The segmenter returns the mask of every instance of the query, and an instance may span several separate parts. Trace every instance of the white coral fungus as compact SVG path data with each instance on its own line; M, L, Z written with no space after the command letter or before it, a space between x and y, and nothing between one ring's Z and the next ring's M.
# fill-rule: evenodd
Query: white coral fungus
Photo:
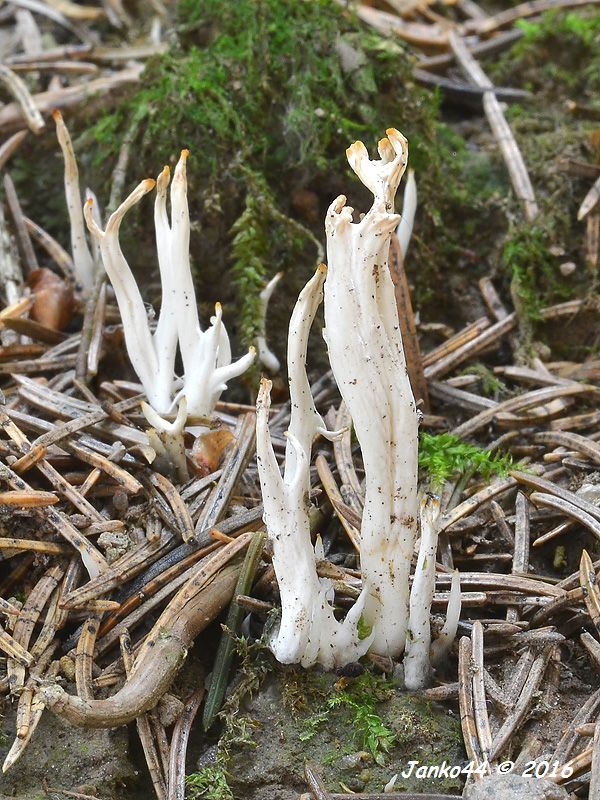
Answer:
M110 217L103 232L93 217L91 200L86 201L84 212L89 230L99 242L103 265L112 283L121 314L127 351L152 407L157 414L168 414L179 400L185 396L188 415L196 417L209 416L229 380L243 373L253 361L254 350L232 363L229 339L223 323L221 306L217 303L210 327L204 332L200 326L189 258L190 223L187 196L186 165L188 150L182 150L170 188L171 224L167 212L167 191L170 179L169 167L165 167L156 181L149 179L142 181ZM145 306L132 272L122 252L119 241L119 229L125 214L156 186L154 214L157 253L162 287L162 301L160 314L154 333L149 324ZM181 380L175 379L174 368L177 345L180 349L184 370Z
M281 598L281 620L270 646L281 663L298 663L308 666L318 663L328 668L354 661L367 651L371 638L360 640L357 629L366 594L361 595L342 623L335 618L332 604L333 596L329 581L320 579L317 574L315 550L311 544L308 508L310 458L313 440L319 432L331 437L314 405L305 369L308 334L322 295L325 267L321 266L300 294L291 319L288 342L288 361L291 407L291 417L287 440L284 476L280 473L271 442L268 426L271 382L263 379L257 402L257 456L267 530L273 545L273 561Z
M353 210L345 205L346 198L340 195L329 209L326 221L329 268L322 267L301 293L290 323L288 346L291 416L283 478L279 471L268 432L269 382L263 381L257 404L257 453L267 529L274 548L273 561L281 595L282 617L271 645L277 658L285 663L320 664L329 667L358 659L369 648L382 655L398 658L406 647L405 672L407 688L421 688L428 680L432 655L440 657L453 641L460 612L460 588L455 575L445 627L438 641L431 646L430 613L434 589L439 503L428 495L421 507L421 544L411 593L409 579L418 530L417 472L418 468L418 417L406 367L393 284L388 267L389 240L401 217L393 213L395 195L407 161L407 141L397 130L391 128L379 143L380 160L370 160L363 144L358 141L347 150L348 161L362 182L375 195L372 207L359 222L353 222ZM324 289L325 331L331 367L360 443L365 471L365 497L360 536L361 593L343 622L334 617L332 585L317 576L315 560L322 545L311 545L308 510L309 470L312 441L318 433L328 435L312 399L305 369L308 332ZM417 200L415 186L411 181L406 204L407 225L411 227ZM359 628L370 633L367 639L359 637ZM411 232L405 231L404 251Z
M340 195L330 207L326 221L329 266L325 291L325 335L332 369L342 396L350 412L361 448L366 476L366 490L361 532L361 570L368 593L364 614L374 633L373 649L382 655L397 656L404 650L408 623L409 573L417 531L417 486L418 420L405 360L392 281L388 267L388 254L391 234L401 219L393 212L395 195L407 162L407 141L397 130L391 128L379 143L380 160L371 161L363 142L356 142L347 151L348 161L362 182L374 195L373 205L360 222L352 223L353 209L345 205L346 198Z

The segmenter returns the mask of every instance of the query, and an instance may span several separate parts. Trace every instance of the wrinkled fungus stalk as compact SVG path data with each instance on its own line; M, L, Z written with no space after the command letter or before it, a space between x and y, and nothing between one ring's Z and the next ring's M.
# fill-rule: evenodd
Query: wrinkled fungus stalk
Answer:
M431 644L430 614L435 588L435 570L439 531L440 502L437 496L427 494L421 499L420 510L420 544L410 597L409 627L407 633L404 667L405 683L407 688L413 690L421 689L428 685L431 675L431 664L447 652L455 637L461 605L460 588L457 572L453 575L445 625L435 643Z
M188 416L186 398L184 397L180 400L176 418L172 423L159 415L149 404L142 402L141 407L145 417L151 427L147 432L151 446L157 454L157 468L167 474L176 474L179 481L183 483L189 478L184 441L185 424Z
M139 377L153 410L160 415L168 414L175 405L185 397L188 415L196 417L209 417L228 381L244 372L254 359L254 349L232 363L229 339L223 323L221 306L217 302L210 326L205 332L200 326L189 258L190 223L187 196L186 163L189 151L182 150L170 188L171 225L167 213L167 191L170 180L170 170L166 166L156 180L143 180L110 217L103 232L93 216L91 200L87 200L84 211L89 230L99 243L103 264L113 286L121 314L127 350L133 367ZM126 212L157 185L154 212L157 251L162 288L161 310L154 334L150 329L144 304L133 274L120 248L119 229ZM176 382L174 372L175 357L178 343L185 372L181 381Z
M383 655L398 656L404 649L408 622L409 572L417 530L417 484L418 418L406 368L392 281L388 267L388 254L391 234L400 221L399 215L393 213L395 195L407 161L407 141L396 129L388 129L386 138L379 142L380 161L370 161L364 144L356 142L347 151L348 161L362 182L374 195L373 205L359 223L352 223L353 210L345 205L346 197L339 196L328 210L326 225L329 267L325 289L325 335L332 369L342 396L351 414L364 461L366 489L361 531L361 569L367 594L364 615L374 634L372 650Z
M114 289L122 320L126 346L133 367L143 386L151 406L161 415L170 411L176 341L166 339L159 323L155 333L151 332L144 303L132 272L122 252L119 241L120 226L127 211L140 201L142 197L154 188L155 180L148 179L141 182L109 218L104 232L93 219L91 198L86 203L84 211L89 230L99 241L103 264Z
M284 474L282 478L273 449L268 426L271 381L262 380L257 403L257 459L263 498L265 520L269 537L273 545L273 563L280 591L282 612L279 625L271 640L271 649L281 663L300 663L305 667L318 663L328 668L354 661L367 651L371 638L360 640L357 629L365 598L365 592L359 598L342 623L335 618L332 605L333 595L329 582L320 580L317 574L315 549L311 545L308 505L310 482L309 472L312 443L318 433L334 438L337 434L327 432L323 422L314 405L306 372L306 353L309 331L321 299L326 267L321 266L300 295L290 322L288 345L288 361L291 409L290 426L288 430Z
M183 149L175 171L171 189L171 227L169 228L165 211L162 228L170 253L168 279L164 284L165 292L173 293L179 344L184 367L183 386L177 397L185 395L188 405L188 414L196 417L209 416L228 381L242 374L253 362L255 354L254 348L235 362L231 361L231 351L228 334L222 322L222 308L218 302L215 306L215 315L210 319L211 326L203 332L199 321L195 293L189 259L190 222L187 195L186 163L189 152Z
M430 648L431 664L435 667L443 663L446 656L449 652L456 637L460 617L462 601L459 571L455 570L452 576L450 592L446 615L446 620L440 632Z

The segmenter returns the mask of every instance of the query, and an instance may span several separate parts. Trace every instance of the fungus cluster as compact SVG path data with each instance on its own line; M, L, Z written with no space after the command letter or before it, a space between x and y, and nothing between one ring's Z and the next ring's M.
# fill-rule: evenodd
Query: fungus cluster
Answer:
M148 400L142 409L153 428L152 443L156 450L165 452L180 474L185 473L185 455L182 451L182 432L188 417L204 418L210 415L228 381L244 372L254 360L254 349L233 362L229 338L223 322L221 305L217 303L208 328L204 331L200 324L189 258L190 223L187 196L186 160L189 154L187 150L182 151L171 182L169 169L166 165L156 180L143 180L110 216L103 231L97 201L88 189L82 215L78 171L70 136L60 113L55 111L54 117L65 166L65 191L70 222L74 272L83 295L91 291L101 262L112 284L121 316L126 346L130 361L141 383ZM120 226L127 212L156 187L154 209L155 238L162 291L161 310L155 325L150 320L134 276L121 249L119 239ZM184 374L178 378L175 373L175 360L179 348ZM162 418L177 408L178 412L173 423ZM92 251L88 245L83 218L92 237ZM167 197L170 183L171 221L167 211ZM263 336L262 346L267 351Z
M418 467L418 416L408 376L388 259L391 234L402 221L394 212L394 198L407 163L407 141L397 130L391 128L379 143L379 160L370 160L364 144L356 142L347 151L349 164L374 197L371 209L357 222L353 222L353 212L342 195L331 204L326 219L328 269L321 268L300 296L290 326L288 352L290 383L291 417L283 478L279 472L268 433L269 383L263 381L257 407L257 449L267 528L274 550L273 561L281 595L283 617L271 643L275 655L284 663L321 664L327 668L354 660L369 649L384 656L397 657L406 650L406 684L413 689L427 681L431 655L439 656L453 639L460 611L460 588L455 577L446 625L434 649L430 645L430 611L434 588L438 506L432 497L421 502L421 539L412 591L410 587L411 565L419 534ZM309 466L312 441L319 433L327 434L313 403L305 370L306 340L324 286L325 337L332 371L352 420L361 449L365 473L365 495L360 538L361 594L342 623L334 614L332 588L316 572L317 554L311 543L308 519ZM402 250L409 245L405 235ZM417 195L412 184L409 195Z
M91 199L87 200L84 210L86 222L91 233L99 242L102 262L113 286L121 315L128 355L156 415L168 414L184 397L189 416L202 417L210 415L228 381L244 372L254 359L253 349L233 363L227 332L223 324L221 306L217 302L209 329L203 331L200 325L189 258L190 223L187 196L186 163L188 151L183 149L170 186L171 224L167 212L167 191L170 180L170 170L166 166L156 180L148 179L141 182L110 217L103 232L93 217ZM125 214L155 187L156 191L154 210L156 244L162 288L161 310L154 332L150 327L144 303L132 272L122 252L119 241L119 229ZM183 364L183 375L180 380L175 377L175 359L178 346Z

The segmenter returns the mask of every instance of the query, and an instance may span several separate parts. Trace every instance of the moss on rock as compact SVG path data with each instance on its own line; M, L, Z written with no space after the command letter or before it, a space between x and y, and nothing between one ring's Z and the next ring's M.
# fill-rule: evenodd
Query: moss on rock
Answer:
M283 800L294 797L306 789L303 762L307 761L321 773L328 791L353 791L380 792L397 772L396 791L439 792L461 790L465 776L423 778L412 775L405 779L401 773L409 771L411 760L426 765L462 766L465 758L458 717L418 696L401 691L395 682L367 671L354 678L290 667L277 667L263 682L260 692L242 704L236 715L236 727L242 726L250 734L233 742L226 735L216 752L209 751L212 762L205 756L200 759L199 772L190 778L190 786L203 787L218 772L223 800L227 796L236 800L258 800L267 796ZM192 796L203 797L202 788L195 795L192 787Z

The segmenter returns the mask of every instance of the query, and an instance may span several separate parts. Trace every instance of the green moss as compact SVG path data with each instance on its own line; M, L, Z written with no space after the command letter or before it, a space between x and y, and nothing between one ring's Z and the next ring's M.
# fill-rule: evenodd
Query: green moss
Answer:
M529 320L539 320L541 308L552 300L558 288L556 264L549 252L547 232L543 227L537 225L516 227L504 243L502 258L504 265L511 277L511 285L513 296L517 303L518 309Z
M428 473L429 478L433 487L438 488L451 477L471 472L479 472L484 479L488 480L494 475L506 475L509 469L513 467L511 455L494 454L462 440L450 433L430 434L424 431L420 433L419 454L419 466Z
M189 147L192 154L189 172L192 219L200 219L203 235L192 236L192 251L196 265L203 263L203 279L212 286L204 296L213 294L216 283L222 299L235 307L239 337L247 345L256 338L257 296L268 277L283 269L291 296L307 280L321 252L309 227L313 224L320 239L325 206L339 191L330 178L347 170L344 148L361 136L371 148L387 127L395 123L411 140L411 163L421 168L429 161L437 103L411 83L412 64L402 44L377 36L329 0L299 3L294 0L241 0L227 5L215 0L185 0L179 4L178 38L169 53L148 63L141 90L93 127L96 169L105 171L107 160L115 160L122 138L133 117L141 122L135 145L135 178L157 173L163 163L171 161L179 147ZM316 208L298 212L294 205L294 190L308 190L316 195ZM225 270L232 284L223 288Z
M190 800L228 800L233 800L233 795L227 781L226 775L222 767L218 766L206 766L193 773L186 776L186 797Z
M537 340L551 338L550 326L540 324L540 311L545 306L595 292L598 276L586 266L584 226L576 221L578 207L590 186L590 181L570 174L563 164L569 159L584 162L594 161L594 132L597 127L594 117L600 109L598 90L600 83L600 51L596 45L600 30L600 14L591 8L567 12L550 11L534 22L525 20L517 23L523 32L521 40L489 67L489 75L496 83L529 89L534 94L525 103L509 108L507 115L528 169L540 211L533 224L521 223L522 213L513 198L514 214L497 261L505 286L509 289L519 318L521 345L519 356L526 360L535 353ZM577 269L565 278L560 271L560 264L567 261L575 263Z
M524 35L512 49L513 69L521 69L532 89L542 89L546 92L561 93L567 89L571 92L580 92L590 96L597 104L597 91L600 86L599 65L597 42L600 32L600 14L595 10L578 10L565 13L559 10L548 10L538 21L520 20L516 23Z
M482 392L486 397L496 397L508 395L508 389L506 385L488 366L481 362L477 362L470 364L462 370L460 374L468 375L476 375Z
M302 784L303 759L318 767L330 791L338 791L343 784L362 791L381 791L393 773L403 770L410 759L416 758L425 763L459 763L464 757L458 718L418 696L400 691L396 681L371 672L368 667L358 677L350 678L324 672L277 664L261 644L250 646L238 639L242 664L231 691L227 707L221 715L224 727L217 749L215 762L190 776L194 800L205 797L215 800L231 800L229 792L235 797L246 796L258 787L296 787ZM461 778L445 782L401 781L403 790L436 791L460 788ZM218 787L219 795L207 794L211 785Z
M319 708L303 720L303 728L298 738L303 742L310 741L328 720L332 710L343 707L349 711L354 747L368 751L379 766L385 764L385 755L396 740L394 732L385 725L377 709L378 705L388 699L394 691L394 685L385 679L367 672L358 678L347 683L329 696Z
M331 696L328 701L328 709L344 707L350 711L354 740L357 745L371 754L375 763L383 766L386 762L386 755L396 740L395 734L384 722L377 709L380 704L391 697L394 691L394 686L390 681L367 672L358 678L349 682L347 686Z

